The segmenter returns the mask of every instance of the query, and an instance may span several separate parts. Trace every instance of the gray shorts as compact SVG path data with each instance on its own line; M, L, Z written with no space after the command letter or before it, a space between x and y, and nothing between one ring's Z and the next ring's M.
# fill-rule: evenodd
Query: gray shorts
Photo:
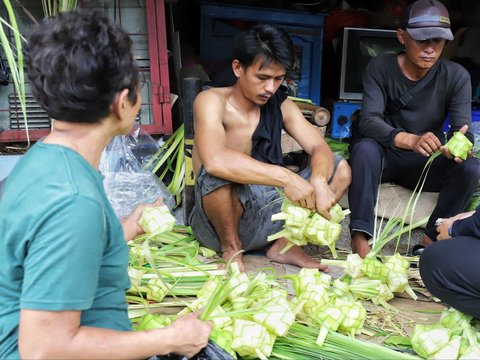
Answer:
M243 250L248 251L260 250L265 248L270 244L266 237L281 230L283 226L284 221L271 221L272 214L279 212L283 199L277 189L273 186L236 184L237 195L244 208L244 212L240 220L238 228L239 236L243 246ZM189 223L193 230L198 241L204 246L220 252L220 241L213 227L207 217L203 209L202 200L204 196L220 187L232 183L230 182L213 176L207 173L202 167L197 177L195 185L195 204L189 218ZM305 179L309 179L311 175L311 170L308 166L298 174ZM340 155L335 155L334 164L334 175L340 161L344 159Z

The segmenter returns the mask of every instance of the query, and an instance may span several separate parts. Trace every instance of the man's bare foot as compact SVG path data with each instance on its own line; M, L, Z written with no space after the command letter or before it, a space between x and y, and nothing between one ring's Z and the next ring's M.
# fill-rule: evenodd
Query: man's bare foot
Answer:
M425 234L424 235L421 241L421 244L425 246L426 247L432 244L433 242L430 238L430 237Z
M304 268L309 268L318 269L325 272L328 272L328 266L322 264L318 261L311 259L309 255L305 253L301 247L295 245L283 254L280 254L280 251L287 245L287 241L283 238L279 238L267 251L266 256L270 259L279 263L286 264L290 264L298 266Z
M243 261L243 254L241 250L227 250L222 253L222 258L228 263L229 261L236 262L238 265L239 269L242 273L246 271L246 267Z
M371 249L368 243L368 241L364 233L359 232L355 232L352 237L351 240L351 244L352 252L354 253L358 253L358 254L361 258L365 258L368 253L369 253Z

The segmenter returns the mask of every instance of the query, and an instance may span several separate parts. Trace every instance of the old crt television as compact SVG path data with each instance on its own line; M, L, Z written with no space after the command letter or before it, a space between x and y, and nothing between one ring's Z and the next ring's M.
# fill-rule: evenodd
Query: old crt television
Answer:
M373 58L379 55L390 53L396 53L404 49L397 39L395 30L374 29L366 28L358 28L344 27L341 64L340 85L340 92L339 96L340 100L360 101L362 98L362 77L368 63Z

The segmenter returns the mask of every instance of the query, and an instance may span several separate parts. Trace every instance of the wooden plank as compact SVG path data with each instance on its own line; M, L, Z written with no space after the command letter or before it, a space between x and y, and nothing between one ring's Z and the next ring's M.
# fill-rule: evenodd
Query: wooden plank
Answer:
M330 111L323 107L311 104L294 101L294 102L301 111L306 119L314 125L321 126L325 126L329 123L330 119Z
M299 143L294 139L284 130L282 130L281 141L282 153L285 154L292 152L301 151L302 149ZM314 128L318 131L324 136L325 134L326 127L324 126L315 126L314 124Z

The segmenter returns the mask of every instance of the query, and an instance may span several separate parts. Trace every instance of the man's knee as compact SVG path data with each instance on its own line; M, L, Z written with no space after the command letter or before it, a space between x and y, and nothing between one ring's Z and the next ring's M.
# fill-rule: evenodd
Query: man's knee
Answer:
M348 161L351 168L352 176L352 182L361 183L366 179L374 179L373 181L378 182L382 171L385 155L383 147L373 139L365 138L366 139L361 139L352 144L350 151L350 156Z
M421 254L419 261L419 272L421 276L422 280L427 288L432 292L432 288L436 288L437 286L433 280L434 276L433 272L435 271L436 266L435 249L433 249L433 246L428 246L430 247L424 249Z
M384 151L382 147L376 140L369 138L365 138L356 141L352 145L350 149L350 164L353 160L356 164L357 163L361 162L366 164L381 163L382 159L384 155Z
M447 254L449 250L446 251L445 243L437 242L426 247L422 252L419 261L419 270L421 277L427 288L431 291L435 289L445 287L443 280L446 280L445 272L449 273L449 267L450 267Z
M480 160L472 157L463 162L462 165L464 176L466 176L474 182L477 183L480 178Z
M346 189L350 184L352 178L351 169L347 161L345 160L341 160L336 170L334 177L338 184Z
M221 200L226 201L229 199L231 199L232 195L235 191L234 187L232 183L227 183L210 190L206 195L205 193L202 197L203 202L207 201L216 201Z

